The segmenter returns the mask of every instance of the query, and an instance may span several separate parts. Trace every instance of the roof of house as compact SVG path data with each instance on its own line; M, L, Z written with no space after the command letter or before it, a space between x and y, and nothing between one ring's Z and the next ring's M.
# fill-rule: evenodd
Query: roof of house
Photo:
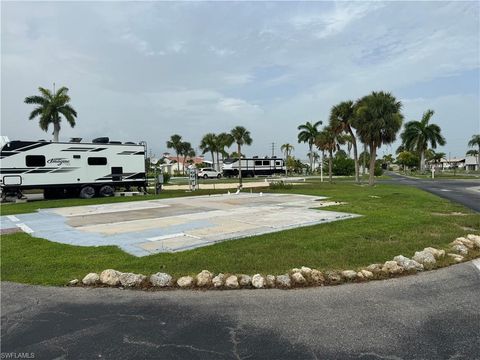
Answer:
M204 157L202 156L196 156L192 158L186 156L185 160L188 165L192 160L194 164L199 164L207 162L209 163L209 161L205 161ZM184 162L184 157L182 156L176 157L178 156L176 156L169 155L164 157L165 160L171 163L177 163L183 164Z

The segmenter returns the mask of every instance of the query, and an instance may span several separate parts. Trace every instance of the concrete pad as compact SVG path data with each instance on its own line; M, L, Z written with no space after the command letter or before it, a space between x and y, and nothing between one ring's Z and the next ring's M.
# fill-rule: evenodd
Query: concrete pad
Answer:
M314 209L324 197L289 194L257 194L241 193L227 195L199 196L84 206L42 210L37 213L0 217L0 230L20 227L36 236L57 242L80 246L96 246L115 245L134 256L143 256L161 252L175 252L213 244L223 241L270 233L293 228L352 218L358 215Z

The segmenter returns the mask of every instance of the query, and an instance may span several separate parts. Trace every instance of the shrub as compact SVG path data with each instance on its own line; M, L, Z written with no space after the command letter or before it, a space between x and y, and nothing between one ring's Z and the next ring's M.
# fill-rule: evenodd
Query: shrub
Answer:
M350 158L346 157L334 157L332 165L332 169L333 175L338 176L350 176L354 174L355 172L355 167L354 160ZM328 162L327 164L327 169L328 167Z
M294 186L291 184L289 184L282 181L276 181L269 183L269 188L273 190L285 190L290 189Z

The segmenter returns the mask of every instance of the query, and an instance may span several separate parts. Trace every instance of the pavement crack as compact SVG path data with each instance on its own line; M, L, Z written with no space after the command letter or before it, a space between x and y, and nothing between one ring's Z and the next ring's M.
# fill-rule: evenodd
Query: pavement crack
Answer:
M390 360L403 360L403 358L393 355L381 355L373 352L370 352L366 353L360 353L359 356L361 358L365 356L366 357L374 357L379 359Z
M234 356L235 359L240 360L244 360L251 357L250 355L245 357L241 357L238 351L238 347L240 344L240 342L237 337L237 331L241 329L238 325L236 328L228 327L226 328L229 330L230 340L233 346L232 352Z
M166 343L168 344L158 344L147 341L138 340L130 339L128 336L124 336L123 341L123 343L131 345L136 345L152 347L157 349L166 347L170 347L187 349L195 351L220 355L225 355L225 353L215 351L206 349L199 348L192 345L178 344Z

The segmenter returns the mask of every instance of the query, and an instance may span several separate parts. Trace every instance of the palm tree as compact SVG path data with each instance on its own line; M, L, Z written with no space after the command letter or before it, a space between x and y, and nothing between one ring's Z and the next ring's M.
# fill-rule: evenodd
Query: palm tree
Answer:
M352 145L354 154L355 170L355 182L360 183L359 170L358 151L356 138L353 129L355 122L355 104L351 101L344 101L335 106L331 109L330 118L330 125L334 131L338 134L345 132L350 135L349 141Z
M185 174L185 166L187 157L189 157L191 158L195 156L195 152L193 148L192 147L190 142L182 142L180 146L180 153L183 157L183 174Z
M222 158L222 163L223 165L224 157L229 154L225 151L225 148L229 148L233 143L233 139L231 135L227 133L223 132L217 135L217 144L216 148L217 152L217 163L218 171L220 171L219 157L219 153L221 154Z
M406 123L404 131L401 135L404 144L407 149L415 151L420 155L420 170L423 172L425 168L425 153L428 147L429 143L434 150L437 146L437 144L442 146L446 144L445 138L441 134L441 130L439 126L435 124L429 124L430 119L434 115L434 111L429 109L423 115L421 121L411 121Z
M284 143L286 144L281 145L280 149L285 155L285 164L287 164L287 163L292 151L294 150L294 146L289 143ZM286 165L286 172L288 175L288 165Z
M169 141L167 141L166 145L168 149L172 149L176 152L177 162L177 172L180 173L179 162L179 156L181 152L182 148L182 136L178 135L179 134L175 134L171 136Z
M324 151L328 151L329 155L328 162L329 160L329 181L332 182L332 175L333 153L338 149L338 145L336 137L336 133L333 128L327 126L324 130L320 131L316 138L315 144L319 150Z
M322 121L318 121L314 123L307 122L304 124L298 126L299 133L298 134L298 143L308 143L309 151L311 155L313 147L316 138L319 132L318 127L324 123ZM310 169L312 169L312 158L313 157L309 156L310 164Z
M389 93L381 91L379 92L374 92L358 100L356 105L355 128L361 141L369 146L370 154L369 185L374 185L374 174L377 149L383 144L389 144L395 141L396 136L402 125L403 120L403 116L401 112L402 105L400 101L397 101L395 97Z
M217 151L218 142L217 139L217 135L213 133L207 133L202 137L201 141L200 146L199 146L202 151L202 154L205 154L206 152L210 152L212 157L212 167L216 166L215 165L215 157L214 155Z
M251 145L252 141L253 141L250 135L250 133L245 127L241 126L237 126L231 130L230 134L233 140L237 145L237 153L240 155L242 154L241 149L242 145ZM242 186L242 172L241 161L242 157L243 156L239 156L239 175L238 173L239 179L239 188L243 187Z
M30 113L29 120L31 120L40 116L39 125L42 130L47 131L50 124L53 124L54 129L53 136L54 137L53 141L58 142L59 137L60 125L63 115L72 128L75 126L75 120L78 114L70 104L70 98L68 95L68 88L62 87L54 93L47 89L40 87L38 89L41 95L34 95L25 98L24 102L27 104L34 104L39 105Z
M477 146L478 147L477 160L477 167L479 171L480 169L480 134L475 134L477 135L472 135L472 138L469 140L468 145L469 147L473 147Z

